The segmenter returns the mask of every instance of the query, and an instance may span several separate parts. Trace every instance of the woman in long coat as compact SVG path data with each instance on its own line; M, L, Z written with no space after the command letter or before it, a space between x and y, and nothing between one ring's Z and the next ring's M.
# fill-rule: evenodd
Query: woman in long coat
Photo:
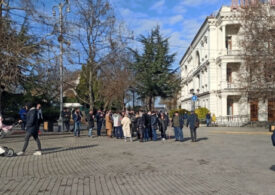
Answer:
M113 124L111 117L111 111L108 111L105 117L106 125L106 132L107 136L110 136L111 138L112 134Z
M130 139L131 142L132 140L131 131L130 127L131 121L128 115L126 114L122 120L121 123L123 125L122 127L125 140L125 142L127 141L127 137L131 138Z

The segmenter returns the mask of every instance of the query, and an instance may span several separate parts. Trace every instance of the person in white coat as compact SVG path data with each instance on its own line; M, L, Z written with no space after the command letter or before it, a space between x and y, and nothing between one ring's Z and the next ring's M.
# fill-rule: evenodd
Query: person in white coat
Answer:
M132 141L132 139L130 127L131 121L128 115L129 114L125 114L125 115L122 120L121 122L124 136L125 140L125 142L127 142L127 138L130 138L131 143Z

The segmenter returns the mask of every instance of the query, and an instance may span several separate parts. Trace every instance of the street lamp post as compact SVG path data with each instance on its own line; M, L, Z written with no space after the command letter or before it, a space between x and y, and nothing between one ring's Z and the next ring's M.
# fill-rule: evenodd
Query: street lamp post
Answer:
M63 35L63 13L63 8L67 7L66 8L67 13L68 12L70 11L69 6L69 0L65 0L65 2L63 3L59 3L58 6L53 6L52 11L53 9L53 16L57 16L56 15L55 9L58 8L59 14L59 34L58 39L60 51L59 59L60 67L59 65L60 73L60 113L58 121L58 126L59 130L57 131L64 131L63 120L63 116L62 111L63 113L63 51L63 44L64 40Z

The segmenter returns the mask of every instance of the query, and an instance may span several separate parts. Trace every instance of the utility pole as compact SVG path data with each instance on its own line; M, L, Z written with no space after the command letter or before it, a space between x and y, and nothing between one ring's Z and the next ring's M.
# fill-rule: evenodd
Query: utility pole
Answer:
M70 10L69 4L69 0L65 0L65 2L63 3L59 3L58 6L53 6L52 11L53 9L53 16L57 16L56 15L55 9L58 8L59 14L59 34L58 39L60 51L59 59L60 67L59 65L60 73L60 113L58 121L58 131L64 131L63 116L63 76L63 46L64 40L63 35L64 31L63 16L63 8L67 7L66 8L66 11L69 12Z

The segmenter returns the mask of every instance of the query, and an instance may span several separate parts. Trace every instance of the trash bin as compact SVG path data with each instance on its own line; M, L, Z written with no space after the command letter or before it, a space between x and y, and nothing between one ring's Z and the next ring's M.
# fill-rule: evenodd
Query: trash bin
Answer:
M44 131L53 131L53 123L49 121L45 121L43 127Z

